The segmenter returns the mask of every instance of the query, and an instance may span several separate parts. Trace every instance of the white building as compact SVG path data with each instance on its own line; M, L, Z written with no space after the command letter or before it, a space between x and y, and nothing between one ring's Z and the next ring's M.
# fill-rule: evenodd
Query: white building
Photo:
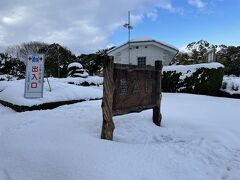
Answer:
M207 55L207 59L208 63L212 62L216 62L216 49L214 48L212 48L208 50L206 54Z
M165 65L169 65L169 64L179 51L177 48L167 44L155 40L149 39L140 39L136 40L131 40L130 43L126 43L109 51L108 50L108 55L114 57L114 61L115 63L124 64L129 64L137 65L141 66L148 65L153 65L154 67L155 60L162 60L164 66ZM129 62L129 54L130 56L130 63Z

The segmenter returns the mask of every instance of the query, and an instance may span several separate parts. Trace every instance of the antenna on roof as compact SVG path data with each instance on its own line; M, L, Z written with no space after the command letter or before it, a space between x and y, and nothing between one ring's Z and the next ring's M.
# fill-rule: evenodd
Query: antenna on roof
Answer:
M134 28L131 26L130 19L130 11L128 11L128 23L127 23L122 26L128 29L128 53L129 65L130 63L130 36L131 30Z

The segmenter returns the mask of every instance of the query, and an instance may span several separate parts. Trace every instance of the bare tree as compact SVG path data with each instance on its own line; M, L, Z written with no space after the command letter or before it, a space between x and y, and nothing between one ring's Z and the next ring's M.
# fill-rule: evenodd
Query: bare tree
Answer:
M9 55L14 58L18 58L19 60L19 47L20 49L19 45L11 45L13 46L9 46L5 49L5 53Z
M13 57L17 58L22 61L25 62L29 54L34 54L39 53L39 50L43 48L48 46L48 44L41 42L34 41L30 42L23 43L20 45L10 46L6 49L6 53L12 56Z

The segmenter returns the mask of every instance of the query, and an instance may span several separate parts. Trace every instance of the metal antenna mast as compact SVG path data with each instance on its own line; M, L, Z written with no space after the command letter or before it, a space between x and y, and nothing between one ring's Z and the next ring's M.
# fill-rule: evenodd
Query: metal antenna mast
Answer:
M131 30L134 28L131 26L130 19L130 11L128 11L128 23L124 24L124 27L128 29L128 55L129 65L130 63L130 36Z

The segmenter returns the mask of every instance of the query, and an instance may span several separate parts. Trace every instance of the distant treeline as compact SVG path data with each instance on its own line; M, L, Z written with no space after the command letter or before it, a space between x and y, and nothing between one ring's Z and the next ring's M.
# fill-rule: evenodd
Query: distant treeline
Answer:
M69 64L73 62L77 62L81 63L84 69L87 69L90 75L96 74L100 72L102 68L101 56L104 56L109 49L103 49L91 54L82 54L78 56L74 54L67 48L56 43L50 44L45 43L41 42L27 42L29 43L24 43L20 45L15 46L11 46L6 49L4 53L0 53L0 74L6 74L15 76L19 79L24 78L25 72L25 62L29 54L41 53L45 54L45 76L52 77L66 77L68 73L68 69L67 68ZM59 66L60 73L58 73L58 68Z
M19 79L24 78L25 72L25 63L28 54L43 53L45 54L45 76L52 77L67 77L68 72L67 68L69 64L73 62L77 62L81 63L84 69L88 70L90 75L99 74L102 70L102 66L101 57L107 55L107 51L111 49L103 49L93 53L87 54L82 54L78 56L74 54L67 48L56 43L50 44L45 43L41 42L28 42L20 45L12 46L8 47L4 53L0 53L0 74L6 74L15 76ZM212 48L217 48L216 57L217 61L225 66L225 74L231 75L231 74L239 76L240 74L240 46L231 46L221 45L219 46L210 44L206 41L200 40L200 41L191 43L186 46L186 52L180 51L170 64L181 65L195 64L207 62L206 52ZM60 72L58 74L58 66Z

